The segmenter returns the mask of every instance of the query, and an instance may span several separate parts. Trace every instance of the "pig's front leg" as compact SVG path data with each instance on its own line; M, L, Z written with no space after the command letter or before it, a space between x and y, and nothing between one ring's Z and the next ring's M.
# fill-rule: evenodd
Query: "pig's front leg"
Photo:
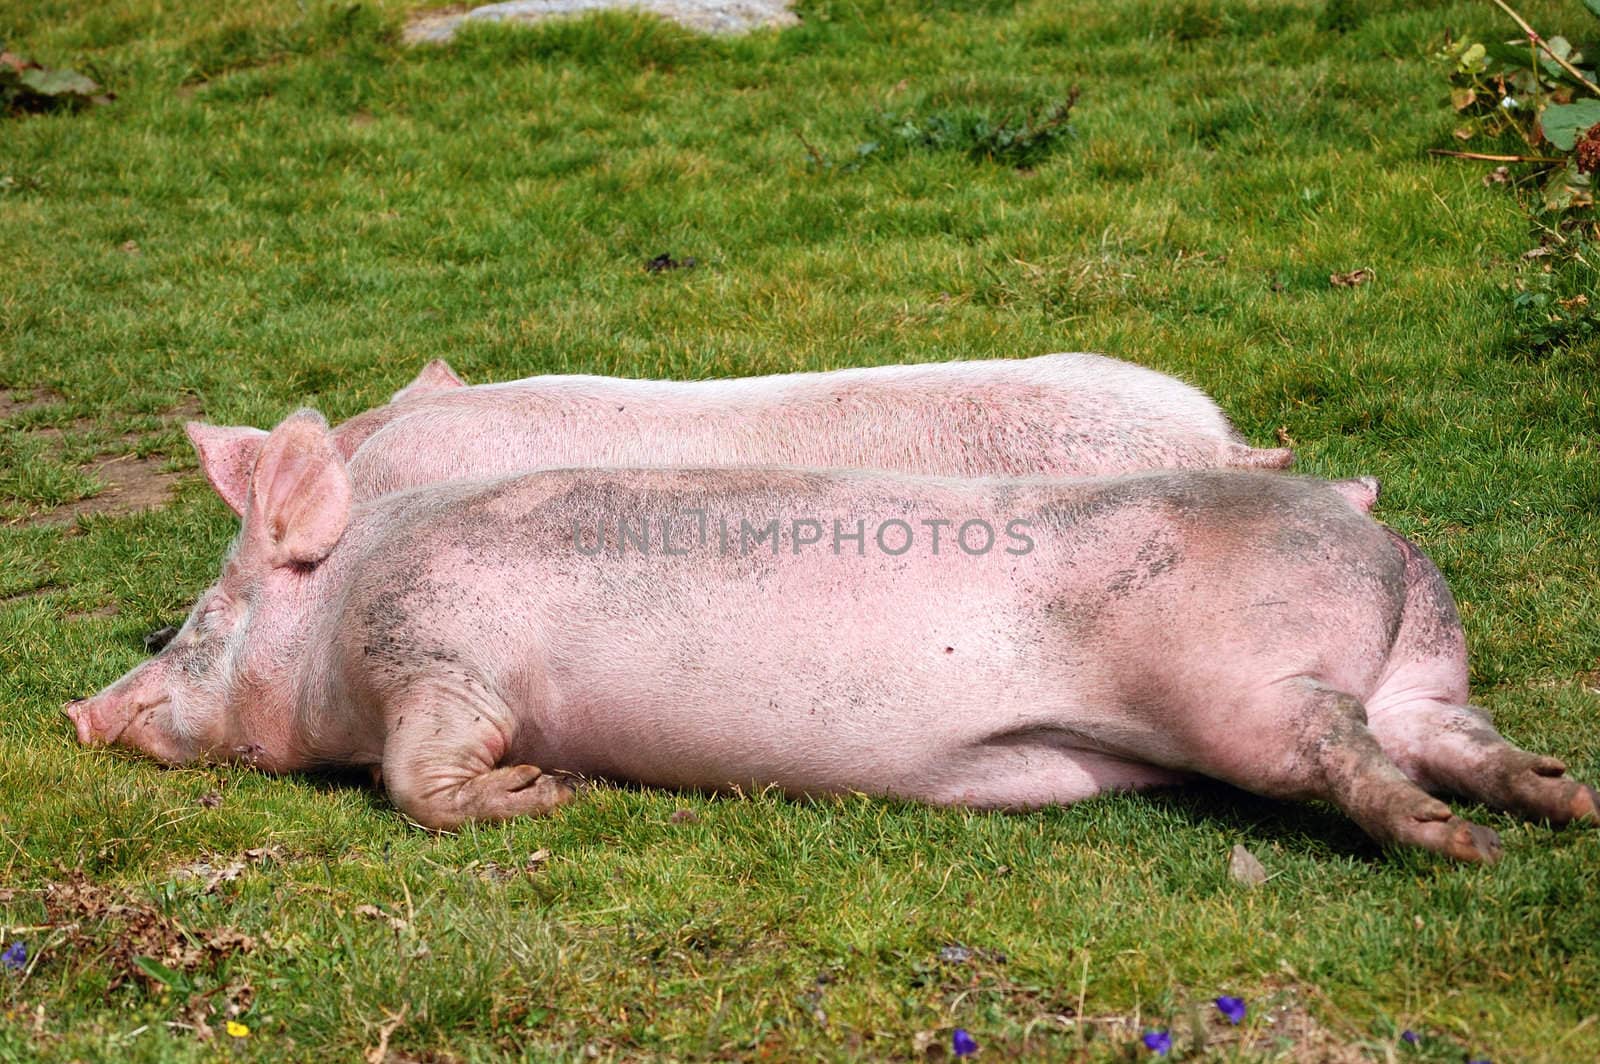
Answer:
M410 694L390 715L392 722L384 747L382 778L393 802L406 815L423 826L435 830L452 830L469 821L494 821L547 814L575 797L572 788L530 764L502 765L516 728L515 716L500 700L479 690L433 691Z

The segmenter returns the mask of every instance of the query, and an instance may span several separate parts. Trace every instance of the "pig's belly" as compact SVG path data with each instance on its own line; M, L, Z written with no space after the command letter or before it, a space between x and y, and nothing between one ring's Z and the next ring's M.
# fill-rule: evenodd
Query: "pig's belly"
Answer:
M779 788L791 794L858 792L985 807L1024 807L1076 801L1105 791L1175 781L1179 776L1141 763L1136 751L1160 747L1160 737L1119 709L1118 693L1093 662L1062 647L1053 625L1030 606L966 595L932 611L874 609L858 598L855 611L812 619L783 610L759 610L709 630L706 624L640 622L638 618L562 655L576 665L553 678L554 696L521 757L543 767L676 788Z
M729 720L723 727L655 727L636 717L614 718L604 744L583 742L547 747L537 753L542 767L669 788L756 791L773 786L792 796L855 792L900 797L944 805L1017 809L1075 802L1106 792L1181 782L1185 775L1094 748L1090 740L1071 729L1037 726L998 731L986 738L971 737L933 723L921 728L898 727L879 718L876 727L806 726L792 719L772 715L748 721Z

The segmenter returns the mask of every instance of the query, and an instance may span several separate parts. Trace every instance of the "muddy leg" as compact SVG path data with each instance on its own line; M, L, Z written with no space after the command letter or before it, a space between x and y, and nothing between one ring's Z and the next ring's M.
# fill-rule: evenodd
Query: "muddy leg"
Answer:
M1475 707L1425 702L1405 704L1374 715L1370 726L1386 753L1411 777L1430 790L1458 794L1523 817L1562 825L1574 820L1600 824L1600 796L1595 789L1566 776L1564 764L1557 759L1527 752L1506 741L1494 728L1485 713Z
M1297 678L1278 686L1273 719L1291 722L1291 731L1280 736L1290 744L1284 763L1290 768L1265 787L1246 770L1232 781L1255 791L1288 797L1321 798L1336 804L1379 842L1425 847L1463 861L1492 863L1502 852L1498 836L1491 830L1454 816L1447 805L1418 788L1386 755L1367 725L1366 709L1358 699L1307 678ZM1273 735L1261 736L1256 756L1275 745Z
M468 821L494 821L547 814L575 797L571 788L530 764L499 765L506 752L509 714L500 706L474 704L476 700L443 696L395 715L396 723L386 738L382 768L382 780L396 806L417 823L434 830L451 830Z

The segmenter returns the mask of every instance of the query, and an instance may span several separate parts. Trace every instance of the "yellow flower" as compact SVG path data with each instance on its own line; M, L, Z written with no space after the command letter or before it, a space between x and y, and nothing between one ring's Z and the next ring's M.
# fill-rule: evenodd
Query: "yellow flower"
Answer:
M229 1035L235 1038L243 1038L248 1037L250 1033L250 1029L246 1024L232 1020L226 1022L226 1030Z

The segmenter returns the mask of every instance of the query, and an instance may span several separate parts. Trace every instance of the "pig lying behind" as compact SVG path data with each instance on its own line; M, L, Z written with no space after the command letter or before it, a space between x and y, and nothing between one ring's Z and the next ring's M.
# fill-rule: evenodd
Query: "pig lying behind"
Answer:
M397 807L430 828L549 812L574 793L540 768L690 788L778 785L793 795L859 791L977 807L1021 809L1208 775L1268 796L1334 801L1377 840L1424 846L1464 860L1493 861L1500 848L1494 832L1461 819L1423 789L1466 794L1534 819L1596 819L1596 792L1564 777L1562 763L1511 747L1467 701L1465 646L1450 594L1426 557L1319 481L1246 472L1178 471L1098 479L955 480L868 472L767 469L554 471L411 490L353 506L350 476L322 419L304 411L269 436L247 484L243 530L222 571L169 647L98 695L66 707L83 742L119 742L171 763L242 758L274 772L328 765L377 765Z
M553 375L468 388L442 361L433 362L389 404L364 413L333 430L359 500L421 484L577 466L661 466L782 465L868 468L957 476L1004 474L1096 475L1156 468L1285 468L1293 461L1291 450L1250 448L1206 394L1169 376L1129 363L1093 354L1055 354L1027 359L888 366L749 378L682 382ZM189 425L207 477L236 512L243 512L243 487L265 435L260 429Z

